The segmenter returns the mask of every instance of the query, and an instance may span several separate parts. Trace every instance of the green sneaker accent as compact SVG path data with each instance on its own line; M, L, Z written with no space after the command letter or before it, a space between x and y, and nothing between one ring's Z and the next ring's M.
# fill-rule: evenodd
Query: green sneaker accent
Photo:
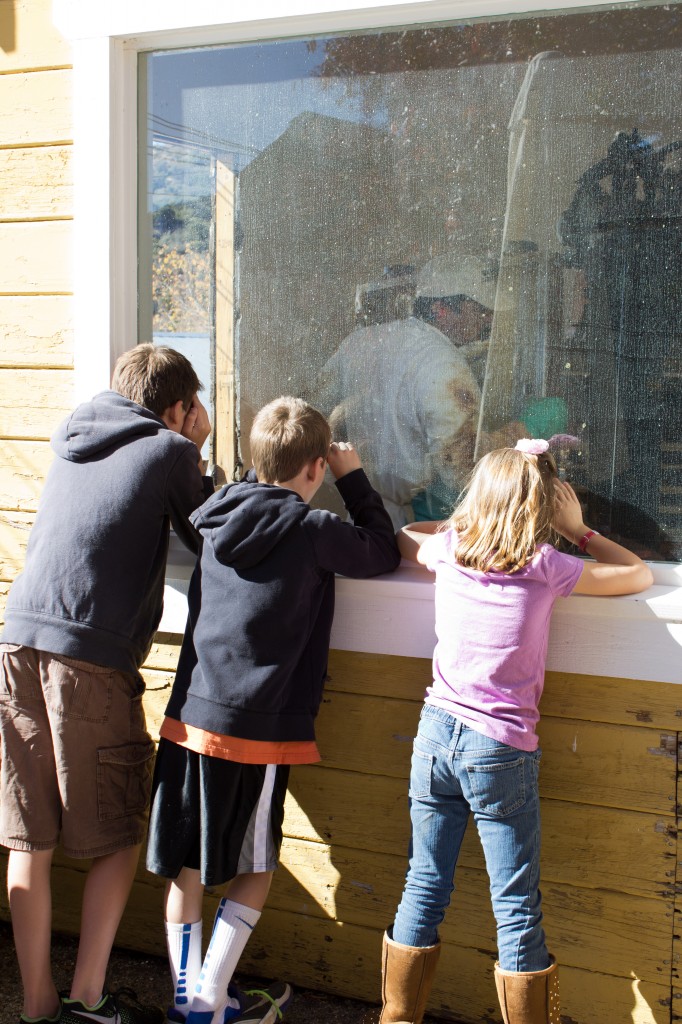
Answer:
M60 1020L62 1007L60 1002L60 1006L55 1016L51 1017L30 1017L21 1013L20 1020L20 1024L57 1024Z
M244 993L250 997L254 997L258 996L262 998L263 1003L268 1002L275 1008L277 1020L283 1019L283 1014L279 1004L267 989L253 988L255 989L243 989Z
M62 1014L58 1024L163 1024L166 1015L159 1007L141 1004L132 989L122 988L113 993L105 993L95 1005L89 1006L80 1001L67 998L63 1000Z

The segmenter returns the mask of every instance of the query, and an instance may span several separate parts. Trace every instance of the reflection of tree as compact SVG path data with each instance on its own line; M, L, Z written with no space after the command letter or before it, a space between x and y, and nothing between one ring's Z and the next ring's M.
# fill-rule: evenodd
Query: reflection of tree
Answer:
M582 13L560 16L522 18L419 29L388 31L360 36L343 36L324 41L324 58L317 73L323 76L347 76L350 84L355 76L370 76L362 87L371 91L382 74L404 71L436 70L488 63L508 63L527 62L540 51L559 49L567 56L574 56L675 49L682 41L682 21L673 7L658 7L645 9ZM314 51L319 44L313 39L308 47Z
M209 245L212 203L208 195L191 200L177 200L162 207L155 212L153 220L154 244L152 282L154 313L153 329L157 331L190 332L208 331L210 314L210 266Z
M557 17L535 17L342 36L308 43L310 49L324 51L317 73L322 78L343 79L347 95L360 102L367 117L386 124L396 146L395 178L389 185L400 195L404 211L412 217L415 242L411 262L450 248L462 247L472 253L499 255L504 199L496 183L504 182L509 104L504 97L517 91L525 65L540 51L560 50L566 57L665 49L682 46L682 20L673 8L580 13ZM420 240L430 242L430 254ZM499 65L493 72L485 65Z
M210 296L211 280L208 251L196 251L189 246L175 248L170 242L160 242L155 248L153 270L154 331L189 332L209 331Z

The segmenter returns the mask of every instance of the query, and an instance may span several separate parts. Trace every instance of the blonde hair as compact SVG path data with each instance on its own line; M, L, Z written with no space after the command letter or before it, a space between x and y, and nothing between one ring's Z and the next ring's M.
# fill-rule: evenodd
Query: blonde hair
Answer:
M331 441L331 432L327 421L321 413L301 399L284 396L269 403L256 414L250 433L250 444L253 463L259 481L268 483L291 481L308 462L321 457L326 459Z
M511 448L493 450L482 458L474 468L463 499L446 524L458 532L456 558L460 564L483 571L516 572L532 558L538 545L556 539L553 524L555 501L553 481L557 474L556 463L550 454L531 455Z

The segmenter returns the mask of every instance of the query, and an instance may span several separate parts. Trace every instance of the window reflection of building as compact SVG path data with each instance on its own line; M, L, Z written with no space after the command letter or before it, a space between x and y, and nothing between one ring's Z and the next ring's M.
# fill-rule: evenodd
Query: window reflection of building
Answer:
M225 159L238 179L235 278L235 359L242 438L248 431L251 410L284 390L310 394L311 383L361 319L405 318L409 308L398 288L383 313L376 305L388 296L366 287L380 280L385 268L422 266L440 252L469 253L498 261L503 298L473 369L482 393L478 452L484 451L497 427L520 420L526 434L568 434L580 440L561 449L562 469L582 490L606 530L645 538L649 556L678 557L682 535L680 424L675 412L680 403L679 271L665 253L675 251L680 188L677 151L669 151L661 168L658 208L645 201L647 169L629 169L638 215L606 230L603 222L614 215L611 179L590 182L601 211L585 205L582 178L604 159L617 133L638 129L656 155L682 137L679 103L682 33L679 8L673 6L556 15L252 46L241 79L229 78L239 47L213 50L203 79L172 87L182 98L183 131L228 141L241 156L235 163L217 146L212 158ZM619 259L625 268L626 333L615 325L607 284ZM281 82L266 78L270 55L287 51ZM269 134L252 127L265 123L279 126ZM198 50L191 56L195 68L205 59ZM169 78L174 55L165 53Z

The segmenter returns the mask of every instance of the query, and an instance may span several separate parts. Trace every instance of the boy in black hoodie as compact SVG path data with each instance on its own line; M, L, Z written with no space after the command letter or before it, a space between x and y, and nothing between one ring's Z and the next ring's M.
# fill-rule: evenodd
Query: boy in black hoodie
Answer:
M164 1015L157 1007L128 1006L103 991L111 946L126 903L144 837L154 745L146 729L141 700L145 685L138 671L147 654L162 613L164 578L170 522L182 540L196 551L198 538L187 517L213 490L211 481L202 477L200 450L210 430L207 414L196 395L201 385L188 359L171 349L145 344L124 353L115 367L111 388L78 407L56 431L51 443L55 453L29 540L24 570L10 589L0 650L0 843L9 847L8 887L15 942L24 989L24 1020L70 1024L156 1024ZM83 895L80 943L70 997L61 1001L53 980L50 960L52 855L59 840L69 856L92 859Z
M325 681L334 603L334 573L360 578L392 571L400 561L391 521L350 443L332 444L329 426L321 414L300 399L282 397L258 412L250 435L254 471L241 482L222 488L191 517L204 542L189 589L189 617L174 686L163 723L154 781L147 867L168 879L165 907L167 941L175 994L167 1019L182 1024L270 1024L290 999L289 985L272 986L268 1001L257 995L244 1001L228 987L242 951L264 905L281 846L284 803L290 765L318 761L314 727ZM205 961L200 957L203 886L218 886L229 880L231 885L217 912ZM328 464L353 523L328 512L310 509L309 503L321 484Z

